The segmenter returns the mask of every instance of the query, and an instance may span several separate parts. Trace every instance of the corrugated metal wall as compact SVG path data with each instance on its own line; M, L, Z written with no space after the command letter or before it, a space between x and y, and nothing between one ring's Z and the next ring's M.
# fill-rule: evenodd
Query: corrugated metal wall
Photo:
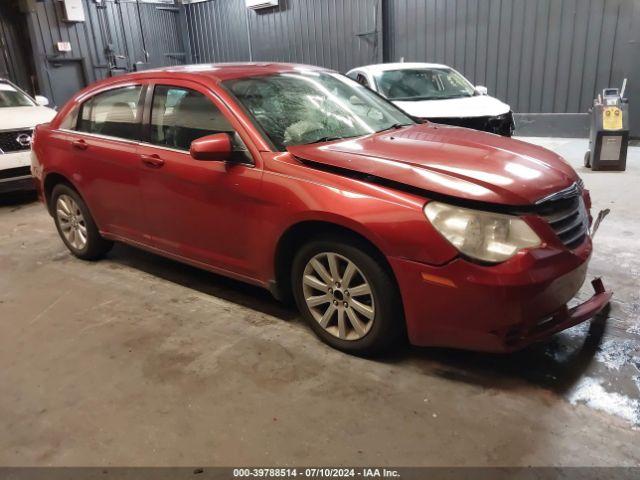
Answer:
M145 43L144 47L147 53L147 64L143 68L151 68L184 64L192 62L188 47L188 35L186 29L186 22L181 22L184 11L181 6L168 6L139 3L140 18L145 38Z
M249 24L253 57L257 60L273 60L321 65L341 71L345 71L358 65L382 61L381 36L382 29L381 18L381 1L375 0L283 0L278 8L261 11L249 11Z
M92 0L84 0L86 21L77 23L64 22L61 3L53 0L34 1L27 0L25 12L32 44L38 81L42 93L50 97L54 104L59 105L66 101L68 94L61 94L54 84L60 80L54 75L56 66L75 61L82 65L83 83L87 84L114 74L134 70L187 63L191 61L188 47L186 21L183 6L144 3L133 0L103 0L99 4ZM57 52L56 42L70 42L72 52Z
M43 93L51 95L57 80L50 67L60 61L75 59L81 63L85 83L124 71L191 62L218 62L242 60L299 62L326 66L343 72L357 65L398 59L442 62L456 67L475 83L487 85L491 94L506 100L516 112L586 112L596 92L607 86L618 86L625 76L629 78L628 95L631 99L631 126L636 137L640 131L640 76L640 0L280 0L279 7L255 11L247 10L244 0L212 0L184 5L163 5L125 0L84 0L87 22L69 23L63 21L59 2L52 0L22 0L27 7L27 21L39 83ZM23 86L27 81L19 55L12 54L10 72ZM59 40L71 42L72 53L58 53L54 47ZM15 25L2 24L3 38L11 38ZM60 103L67 98L54 98L54 103ZM6 46L2 52L18 50Z
M241 60L298 62L325 66L342 71L366 63L382 61L381 36L382 32L381 0L280 0L278 7L255 11L246 9L244 0L214 0L207 2L186 5L191 43L195 58L201 62L211 62Z
M586 112L596 93L606 86L619 86L625 76L629 77L628 94L640 103L640 0L280 0L279 7L257 11L246 10L243 0L210 0L186 6L191 45L197 61L270 60L298 62L326 66L343 72L355 66L385 60L427 61L451 64L476 84L486 85L491 93L506 101L518 112ZM636 134L640 131L640 109L631 105L632 125Z
M249 43L246 8L243 1L235 0L225 0L186 5L186 14L192 53L194 61L200 63L206 63L240 61L246 61L250 59Z
M475 83L488 86L490 94L507 101L516 112L586 112L597 92L608 86L620 86L624 77L629 77L629 93L640 104L640 44L640 2L635 0L389 0L386 6L385 38L387 50L387 61L428 61L452 65ZM640 109L631 107L635 114L632 120L637 129L640 125Z
M0 77L6 77L28 92L34 94L29 73L30 67L27 62L28 57L26 45L27 41L24 30L24 20L15 5L2 2L0 5Z

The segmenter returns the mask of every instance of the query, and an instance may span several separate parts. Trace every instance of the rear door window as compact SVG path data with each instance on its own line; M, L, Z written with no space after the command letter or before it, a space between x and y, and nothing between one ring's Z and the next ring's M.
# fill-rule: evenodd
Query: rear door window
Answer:
M97 94L82 104L77 127L78 131L102 135L119 138L136 140L140 138L140 102L142 86L128 86Z

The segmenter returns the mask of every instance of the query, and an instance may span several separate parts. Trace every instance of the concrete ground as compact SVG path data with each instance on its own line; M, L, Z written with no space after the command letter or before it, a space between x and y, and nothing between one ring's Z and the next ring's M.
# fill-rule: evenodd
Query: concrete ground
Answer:
M616 294L608 316L577 327L516 355L500 356L446 350L408 347L389 357L373 361L348 356L322 345L292 310L281 306L264 291L124 246L116 246L106 259L92 264L72 258L58 237L51 219L31 196L4 198L0 206L0 465L319 465L640 465L640 191L640 148L630 149L626 173L587 172L581 165L586 140L527 139L553 148L574 163L592 193L595 209L612 209L597 235L589 276L601 275ZM591 296L588 285L579 297Z

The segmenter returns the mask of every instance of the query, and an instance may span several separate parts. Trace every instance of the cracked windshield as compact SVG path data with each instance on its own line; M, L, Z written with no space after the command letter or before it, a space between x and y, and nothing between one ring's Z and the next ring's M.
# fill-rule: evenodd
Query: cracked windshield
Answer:
M224 85L231 91L242 105L249 111L277 149L283 151L289 146L327 141L361 136L414 123L412 119L392 105L361 85L343 76L324 72L303 71L295 73L278 74L225 81Z
M422 68L412 69L389 70L378 73L375 78L380 91L387 99L395 101L407 101L434 100L474 96L475 92L474 87L461 75L454 70L443 68L436 68L426 69Z

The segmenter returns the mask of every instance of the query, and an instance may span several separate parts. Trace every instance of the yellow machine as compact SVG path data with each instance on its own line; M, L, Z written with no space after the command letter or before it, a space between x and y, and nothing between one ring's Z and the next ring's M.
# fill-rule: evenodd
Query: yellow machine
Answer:
M603 90L602 95L598 95L591 110L590 150L586 152L584 161L585 165L593 170L625 170L629 134L628 117L628 101L624 96L626 84L625 78L621 91L616 88L608 88Z

